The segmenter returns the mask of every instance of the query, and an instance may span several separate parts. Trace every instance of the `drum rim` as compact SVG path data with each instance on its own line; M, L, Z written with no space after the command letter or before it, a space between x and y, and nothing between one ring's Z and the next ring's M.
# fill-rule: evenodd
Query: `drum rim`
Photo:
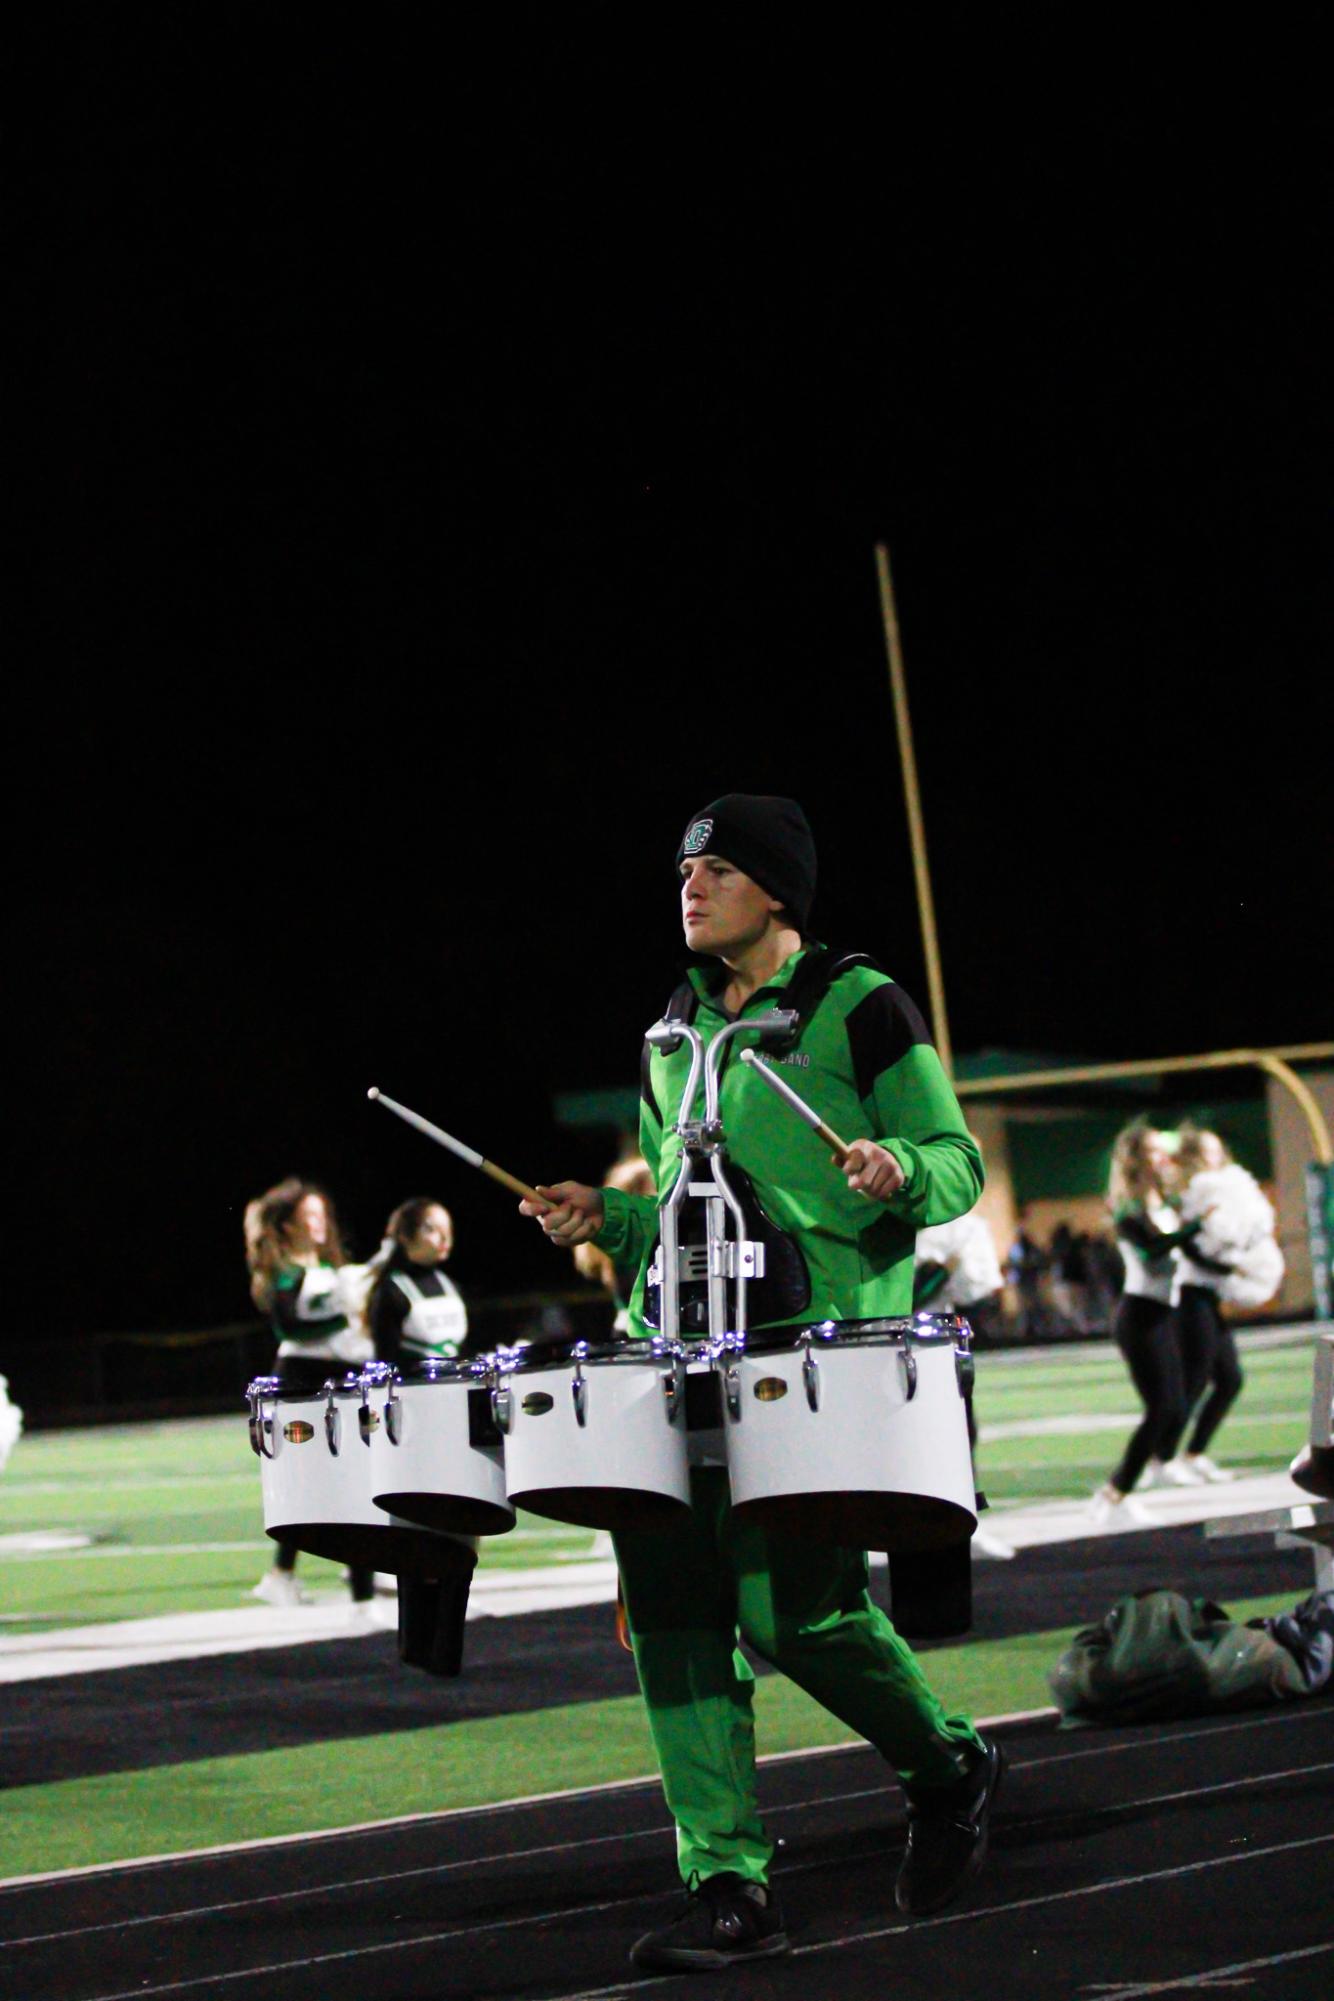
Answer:
M249 1401L327 1404L331 1395L361 1397L361 1376L350 1371L346 1378L337 1382L330 1379L316 1389L307 1388L299 1389L282 1383L280 1378L273 1376L257 1377L251 1381L246 1394Z
M685 1350L656 1334L653 1338L631 1337L609 1342L568 1341L530 1344L497 1350L490 1359L498 1376L568 1369L575 1365L594 1367L632 1363L640 1366L672 1364Z
M834 1352L839 1348L903 1347L907 1346L969 1348L972 1337L969 1324L962 1316L921 1314L905 1316L883 1316L856 1320L795 1323L752 1330L736 1340L738 1355L796 1351L808 1347L814 1352Z

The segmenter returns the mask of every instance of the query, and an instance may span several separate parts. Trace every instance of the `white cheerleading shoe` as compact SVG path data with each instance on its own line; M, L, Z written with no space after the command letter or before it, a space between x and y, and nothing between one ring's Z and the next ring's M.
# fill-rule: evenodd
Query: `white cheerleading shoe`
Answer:
M310 1603L309 1596L298 1583L293 1572L274 1569L265 1574L251 1592L252 1597L275 1607L289 1607Z
M1129 1495L1119 1496L1112 1490L1105 1486L1096 1491L1089 1504L1089 1514L1094 1526L1116 1532L1121 1529L1154 1525L1152 1515Z
M1237 1477L1234 1471L1221 1467L1204 1453L1185 1455L1183 1463L1191 1469L1191 1478L1200 1484L1209 1483L1220 1484L1230 1482Z
M1163 1484L1184 1487L1203 1484L1208 1476L1199 1468L1199 1460L1179 1455L1172 1460L1161 1464L1160 1471Z

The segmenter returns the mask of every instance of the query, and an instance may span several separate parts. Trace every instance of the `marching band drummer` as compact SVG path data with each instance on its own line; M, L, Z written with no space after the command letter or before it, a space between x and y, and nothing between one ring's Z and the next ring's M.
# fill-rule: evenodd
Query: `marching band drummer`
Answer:
M920 1915L948 1904L980 1867L1004 1755L961 1715L947 1714L911 1652L870 1597L865 1553L772 1535L732 1517L725 1467L692 1467L692 1510L683 1530L614 1534L628 1621L688 1897L677 1919L637 1941L631 1959L642 1969L700 1971L784 1952L789 1943L769 1872L774 1846L757 1812L751 1671L736 1646L737 1634L878 1748L898 1773L908 1799L908 1845L894 1890L899 1908ZM968 1211L982 1187L981 1159L916 1008L890 979L861 960L832 975L833 957L805 936L816 876L815 844L802 809L790 799L730 793L691 818L677 853L685 944L715 966L691 968L689 1007L704 1043L737 1017L798 1004L803 1018L796 1051L803 1091L833 1130L855 1136L840 1170L744 1063L728 1062L720 1078L730 1160L749 1176L760 1205L801 1250L810 1278L810 1303L791 1324L905 1315L911 1310L915 1231ZM520 1205L558 1245L595 1241L611 1259L639 1266L630 1308L631 1334L646 1334L646 1266L658 1219L656 1199L565 1181L540 1192L556 1206ZM680 1168L675 1126L689 1058L684 1046L672 1055L645 1048L640 1147L664 1192Z
M333 1204L323 1189L291 1176L248 1204L243 1221L252 1300L270 1317L278 1345L276 1370L285 1391L315 1395L329 1377L372 1359L372 1344L359 1324L357 1295L366 1267L348 1265ZM296 1546L279 1541L274 1565L251 1594L272 1605L295 1605L304 1599L295 1577ZM373 1598L373 1570L354 1567L350 1572L351 1594L357 1604Z
M465 1303L443 1268L454 1247L453 1221L449 1211L431 1197L415 1197L400 1204L387 1220L382 1254L372 1261L372 1276L366 1303L366 1321L378 1360L401 1368L432 1359L457 1359L468 1350L468 1323Z

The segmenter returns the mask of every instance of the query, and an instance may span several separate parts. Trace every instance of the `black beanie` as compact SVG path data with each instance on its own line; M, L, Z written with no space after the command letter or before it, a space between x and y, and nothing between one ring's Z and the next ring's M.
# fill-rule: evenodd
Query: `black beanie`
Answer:
M801 807L792 799L768 795L729 794L719 798L691 817L677 852L677 867L685 859L707 852L728 860L781 902L796 929L805 932L816 888L816 852L812 832Z

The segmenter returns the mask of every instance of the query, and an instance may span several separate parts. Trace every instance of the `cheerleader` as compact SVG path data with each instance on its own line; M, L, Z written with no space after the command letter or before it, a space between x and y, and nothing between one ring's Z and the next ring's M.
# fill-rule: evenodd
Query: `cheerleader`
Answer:
M449 1212L433 1198L419 1197L402 1202L389 1217L380 1254L372 1262L372 1276L366 1304L366 1321L378 1360L403 1368L431 1359L456 1359L468 1351L467 1307L443 1267L453 1250L453 1224Z
M1181 1250L1176 1276L1176 1300L1187 1410L1196 1414L1188 1444L1177 1463L1184 1477L1198 1481L1227 1481L1234 1476L1211 1460L1206 1449L1242 1389L1243 1379L1234 1334L1221 1312L1221 1301L1244 1307L1263 1306L1273 1297L1283 1277L1284 1261L1276 1240L1274 1211L1253 1177L1234 1160L1218 1134L1186 1125L1182 1127L1176 1165L1183 1188L1181 1211L1184 1221L1197 1220L1197 1234Z
M1124 1270L1124 1289L1113 1318L1112 1331L1144 1406L1144 1414L1112 1476L1095 1492L1089 1509L1096 1525L1112 1529L1144 1523L1150 1518L1129 1497L1152 1458L1164 1466L1174 1458L1188 1415L1182 1360L1172 1305L1176 1252L1200 1232L1203 1222L1197 1218L1179 1229L1166 1192L1176 1173L1168 1138L1141 1120L1122 1130L1114 1145L1108 1195Z
M23 1412L9 1399L7 1378L0 1374L0 1470L2 1470L13 1448L17 1443L23 1428Z
M373 1347L360 1322L359 1309L367 1268L348 1263L333 1205L323 1189L291 1176L248 1204L245 1214L246 1252L254 1303L269 1316L278 1342L276 1371L286 1391L315 1394L327 1380L372 1359ZM271 1605L284 1606L306 1602L295 1576L297 1547L279 1541L274 1568L255 1587L252 1595ZM349 1573L353 1600L360 1603L373 1597L373 1571L355 1568Z

